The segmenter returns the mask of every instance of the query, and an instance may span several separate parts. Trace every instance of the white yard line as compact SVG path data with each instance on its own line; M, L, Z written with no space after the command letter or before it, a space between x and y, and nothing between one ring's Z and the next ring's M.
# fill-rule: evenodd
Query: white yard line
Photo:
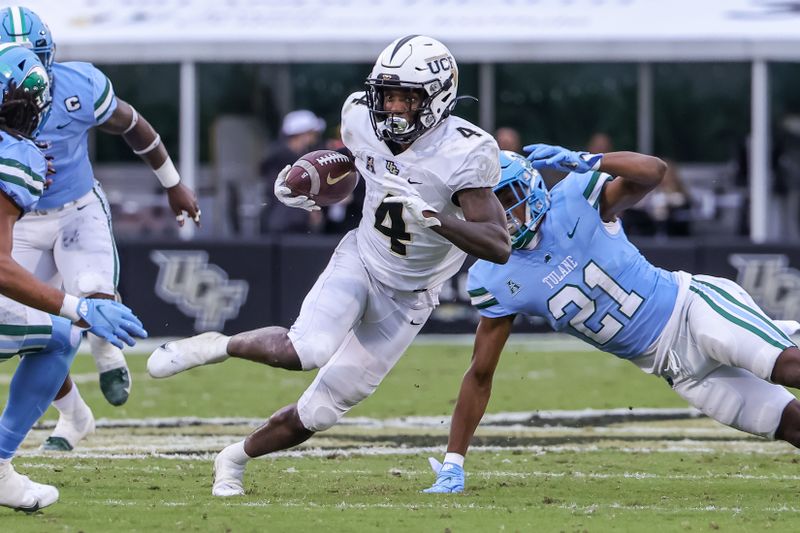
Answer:
M602 420L605 424L635 420L677 420L705 418L700 412L692 408L615 408L613 409L596 409L506 412L487 414L482 420L481 429L492 428L514 429L535 426L558 426L559 421L586 422L589 426L593 421ZM128 419L98 419L95 424L99 428L173 428L210 425L215 426L257 426L263 423L263 418L227 417L166 417L162 418ZM401 429L440 429L449 427L450 415L445 416L415 416L381 419L366 417L345 417L337 426L364 429L396 428ZM47 420L39 423L35 429L48 429L54 427L55 421ZM527 423L532 420L537 423Z
M768 441L727 441L723 443L686 439L673 443L666 443L662 446L600 446L596 444L508 446L471 446L470 452L513 452L540 455L552 453L586 453L611 451L631 454L652 453L736 453L770 455L784 455L792 452L785 444ZM18 457L37 457L75 459L141 459L160 458L187 461L199 460L206 461L213 459L217 451L241 438L231 437L227 439L216 438L211 451L203 445L202 439L195 439L194 446L186 448L173 448L145 443L138 445L131 443L126 446L114 447L99 446L94 449L82 449L68 454L35 450L21 450ZM376 456L407 456L418 455L424 458L427 454L437 456L443 453L443 446L400 447L374 446L361 446L349 448L300 448L271 454L263 459L280 458Z

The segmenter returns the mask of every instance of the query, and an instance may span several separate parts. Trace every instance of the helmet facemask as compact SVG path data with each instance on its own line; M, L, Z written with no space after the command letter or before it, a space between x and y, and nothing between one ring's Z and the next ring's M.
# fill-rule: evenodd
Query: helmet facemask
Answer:
M412 83L380 78L376 79L371 78L366 81L367 90L366 94L372 125L379 138L385 141L389 140L401 144L410 144L425 132L435 126L437 122L431 107L434 99L449 88L450 80L443 84L436 79L423 83ZM397 89L405 91L417 91L421 96L421 103L414 109L410 109L405 112L394 112L385 110L385 90ZM410 122L405 116L409 111L413 113L413 118Z
M0 43L0 86L2 86L2 102L0 106L0 127L14 135L18 134L28 137L35 137L46 121L49 115L52 98L50 87L50 78L36 55L26 47L9 43Z

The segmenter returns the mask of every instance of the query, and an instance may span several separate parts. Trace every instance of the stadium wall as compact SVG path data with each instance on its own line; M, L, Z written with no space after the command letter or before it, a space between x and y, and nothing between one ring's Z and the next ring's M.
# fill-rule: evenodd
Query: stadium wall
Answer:
M229 333L270 325L290 326L297 314L304 296L325 266L339 237L298 236L272 240L230 243L210 242L126 242L119 245L121 276L119 290L124 302L146 318L146 326L152 336L184 336L207 330L222 330ZM716 275L735 280L749 291L763 309L774 318L798 318L800 310L800 246L758 245L743 241L719 242L638 240L637 244L644 255L655 264L667 269ZM466 266L461 272L447 283L441 294L441 304L423 330L428 333L468 333L473 331L478 319L466 295ZM547 331L543 321L520 320L517 329L521 331Z

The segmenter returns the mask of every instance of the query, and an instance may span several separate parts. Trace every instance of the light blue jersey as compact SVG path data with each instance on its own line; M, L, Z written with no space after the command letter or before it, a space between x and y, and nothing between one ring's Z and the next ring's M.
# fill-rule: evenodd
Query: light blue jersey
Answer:
M0 190L14 202L21 211L25 213L35 208L43 192L47 167L45 158L33 142L27 139L17 139L5 132L0 132Z
M666 325L676 303L678 284L674 274L650 264L628 240L619 222L604 225L598 210L600 194L604 185L611 177L598 171L582 174L571 173L551 190L551 206L539 228L540 242L532 249L514 250L504 266L479 259L469 270L468 291L472 302L484 317L498 317L521 313L544 317L554 330L569 333L607 352L628 359L641 355L652 345Z
M32 141L24 138L18 139L5 132L0 132L0 189L24 214L35 208L44 188L46 171L46 159ZM51 318L46 313L27 308L22 304L0 295L0 361L15 355L39 351L50 342L52 329Z
M117 102L111 83L105 75L90 63L79 62L53 63L52 73L53 87L52 110L43 130L36 140L46 144L45 154L53 157L53 164L57 172L52 177L53 182L45 192L38 205L38 209L52 209L77 199L89 192L94 184L94 176L89 157L87 137L90 129L105 122L116 108Z

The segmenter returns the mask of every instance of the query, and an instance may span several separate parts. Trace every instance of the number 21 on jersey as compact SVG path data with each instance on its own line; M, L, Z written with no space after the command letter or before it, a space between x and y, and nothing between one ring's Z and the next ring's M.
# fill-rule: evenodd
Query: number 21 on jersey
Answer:
M569 322L572 327L599 345L603 345L610 341L623 327L622 323L608 313L604 314L599 321L601 326L596 332L589 328L586 323L596 312L596 302L579 287L574 285L566 285L548 300L548 309L557 321L564 316L569 305L574 303L580 310ZM598 287L618 304L620 313L628 318L632 317L644 301L640 295L632 291L628 293L613 279L594 262L590 261L583 269L584 283L591 289Z

